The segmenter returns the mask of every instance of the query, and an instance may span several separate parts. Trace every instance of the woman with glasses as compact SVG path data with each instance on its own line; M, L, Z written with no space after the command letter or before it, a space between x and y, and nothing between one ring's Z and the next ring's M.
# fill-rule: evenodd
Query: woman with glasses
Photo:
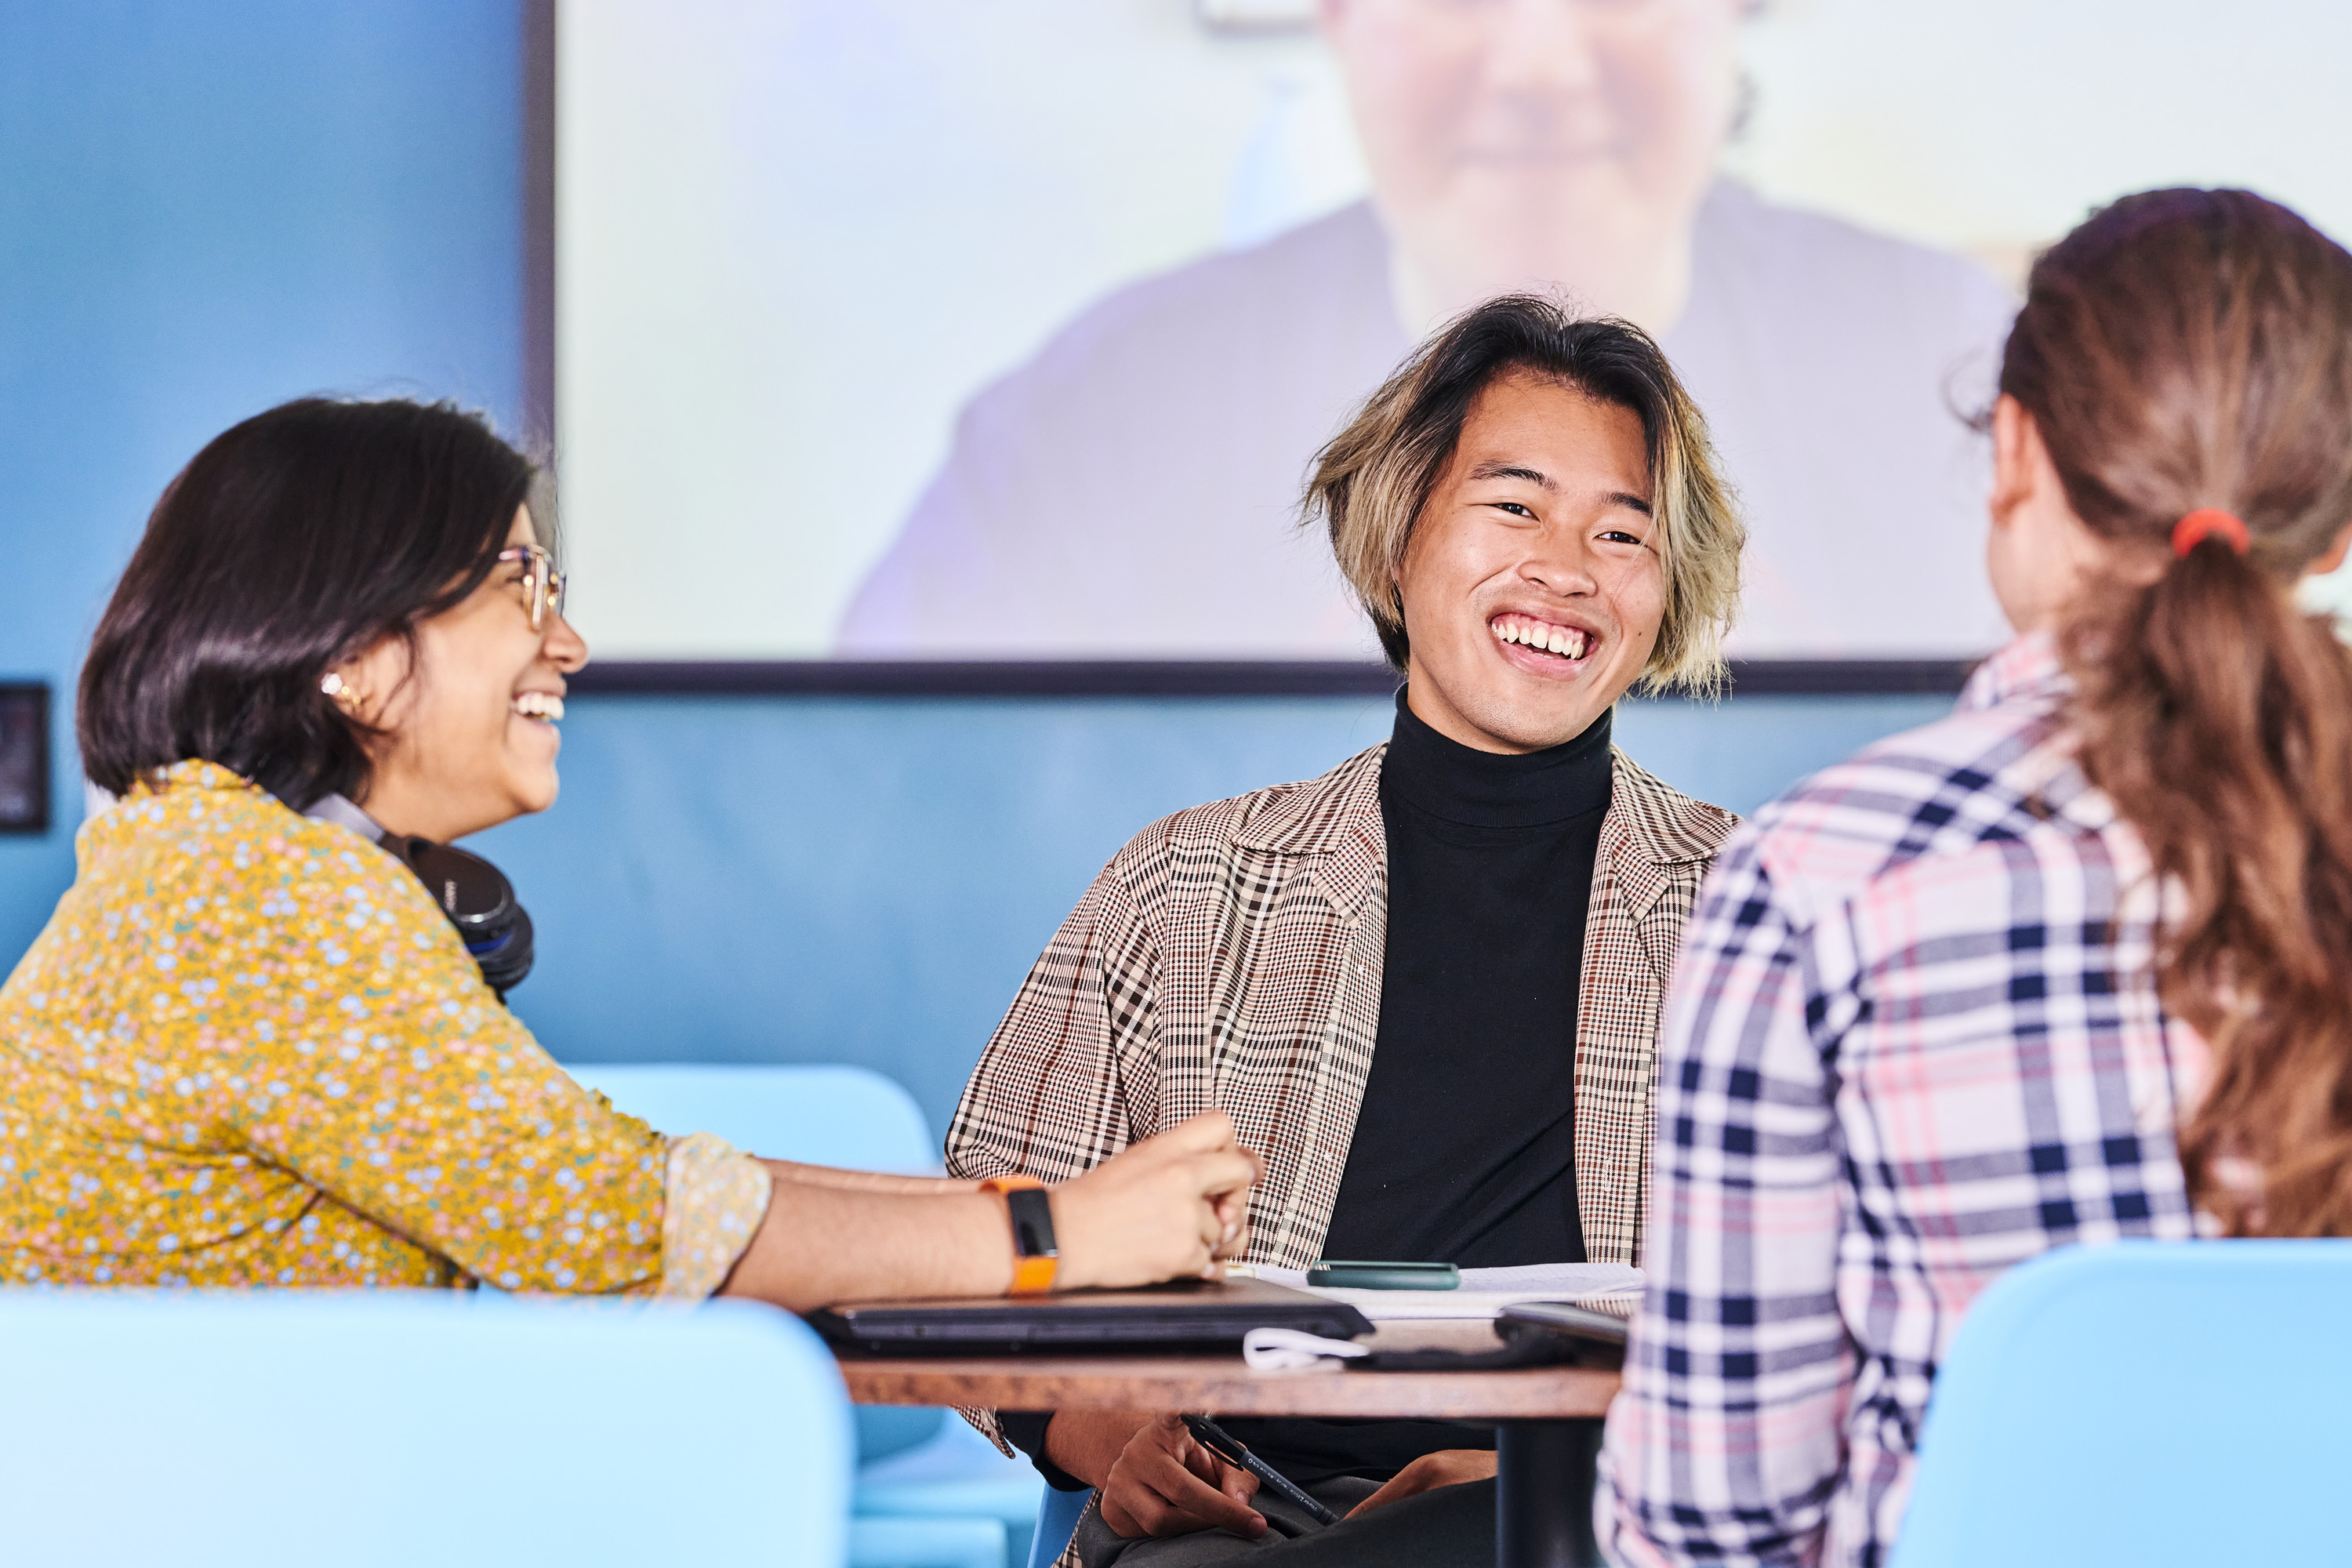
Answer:
M997 1293L1013 1286L1130 1285L1202 1271L1238 1243L1254 1164L1220 1113L1198 1118L1044 1195L760 1161L705 1133L667 1138L574 1084L504 1006L437 896L403 857L552 805L566 679L588 656L562 613L562 581L533 515L533 468L473 416L416 403L302 400L257 416L213 440L167 488L98 628L80 683L79 733L89 776L121 800L81 830L77 880L0 994L0 1284L466 1286L551 1292L756 1296L796 1310L860 1297ZM1008 1210L1050 1220L1058 1258L1018 1257Z

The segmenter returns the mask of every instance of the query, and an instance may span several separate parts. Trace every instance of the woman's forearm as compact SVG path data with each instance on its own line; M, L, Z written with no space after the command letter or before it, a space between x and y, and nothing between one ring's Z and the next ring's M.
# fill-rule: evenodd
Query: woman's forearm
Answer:
M802 1179L797 1167L769 1165L772 1190L761 1225L719 1293L759 1298L799 1311L848 1300L1000 1294L1009 1288L1014 1273L1013 1233L1004 1200L963 1183L823 1171L823 1180ZM1213 1110L1135 1145L1051 1194L1059 1289L1133 1285L1211 1271L1216 1256L1244 1245L1248 1189L1261 1168L1255 1157L1234 1143L1231 1120Z
M720 1289L721 1295L760 1299L800 1312L839 1302L878 1299L995 1295L1011 1283L1013 1261L1010 1227L1002 1200L971 1190L971 1184L883 1177L874 1179L908 1184L899 1190L877 1191L793 1179L780 1173L760 1228Z
M937 1177L908 1176L843 1169L763 1158L761 1163L780 1183L787 1181L842 1191L912 1195L934 1195L977 1192L977 1182Z

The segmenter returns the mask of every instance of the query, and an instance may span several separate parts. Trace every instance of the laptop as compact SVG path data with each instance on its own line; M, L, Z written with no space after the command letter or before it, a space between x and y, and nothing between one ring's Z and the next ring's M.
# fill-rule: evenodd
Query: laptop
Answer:
M1265 1281L1244 1278L1222 1281L1181 1280L1136 1290L1086 1290L1024 1298L998 1297L841 1304L809 1314L806 1321L836 1347L869 1352L948 1355L1097 1349L1220 1352L1237 1347L1250 1329L1276 1326L1342 1340L1371 1332L1372 1324L1355 1307Z

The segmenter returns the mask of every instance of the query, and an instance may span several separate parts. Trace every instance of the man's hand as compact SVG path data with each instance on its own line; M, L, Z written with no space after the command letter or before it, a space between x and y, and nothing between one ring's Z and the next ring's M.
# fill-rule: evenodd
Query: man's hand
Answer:
M1252 1170L1251 1184L1218 1194L1214 1202L1223 1237L1213 1256L1219 1260L1245 1258L1250 1242L1249 1208L1253 1190L1265 1180L1265 1160L1254 1150L1237 1143L1235 1147L1250 1163Z
M1496 1474L1496 1453L1492 1449L1443 1450L1418 1457L1348 1514L1350 1519L1403 1499L1449 1485L1490 1479Z
M1133 1435L1100 1486L1099 1505L1103 1520L1115 1532L1124 1537L1171 1536L1219 1527L1251 1540L1265 1533L1265 1520L1248 1505L1259 1484L1253 1475L1227 1465L1193 1440L1176 1415L1162 1413Z
M1066 1473L1096 1489L1101 1488L1127 1446L1129 1439L1152 1421L1152 1412L1139 1409L1081 1409L1058 1411L1049 1417L1044 1442L1045 1458Z
M1246 1247L1247 1193L1263 1168L1255 1154L1239 1147L1232 1122L1222 1110L1209 1110L1129 1148L1053 1192L1055 1224L1060 1258L1057 1283L1061 1288L1142 1286L1178 1277L1212 1275L1219 1270L1215 1260Z

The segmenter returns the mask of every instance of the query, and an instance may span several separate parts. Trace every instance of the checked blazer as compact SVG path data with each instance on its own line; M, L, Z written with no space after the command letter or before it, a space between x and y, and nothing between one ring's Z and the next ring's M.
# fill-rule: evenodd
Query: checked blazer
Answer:
M1252 1201L1249 1261L1300 1268L1317 1258L1333 1211L1371 1062L1381 1009L1388 888L1385 835L1379 790L1385 742L1307 782L1278 785L1181 812L1145 829L1110 861L1038 960L970 1079L946 1140L948 1171L968 1179L1018 1173L1056 1182L1079 1173L1136 1142L1209 1108L1223 1108L1267 1167ZM1590 1259L1633 1263L1643 1226L1659 1009L1684 928L1714 852L1738 822L1731 814L1678 794L1616 751L1611 804L1601 826L1580 971L1574 1079L1576 1185Z

